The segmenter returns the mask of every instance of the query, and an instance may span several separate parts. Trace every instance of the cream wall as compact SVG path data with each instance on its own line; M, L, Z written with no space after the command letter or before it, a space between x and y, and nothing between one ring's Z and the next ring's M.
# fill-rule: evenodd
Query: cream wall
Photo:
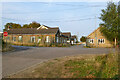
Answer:
M100 27L92 33L87 37L87 42L86 41L87 46L94 47L113 47L112 43L108 40L107 39L100 31ZM104 39L104 43L98 43L99 38L100 39ZM91 43L88 41L89 39L93 39L94 40L93 43ZM95 39L95 37L96 37L96 38Z

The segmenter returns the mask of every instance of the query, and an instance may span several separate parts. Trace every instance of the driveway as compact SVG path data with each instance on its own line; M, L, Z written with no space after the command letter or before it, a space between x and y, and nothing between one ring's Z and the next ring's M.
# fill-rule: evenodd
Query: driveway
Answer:
M106 48L83 48L83 46L81 45L76 45L78 46L64 47L30 47L16 46L12 46L16 48L16 50L15 51L7 52L2 53L2 65L3 77L4 77L17 72L23 70L27 68L35 65L47 60L59 57L68 56L82 54L102 54L106 53L106 54L110 52L110 51L114 51L114 49Z

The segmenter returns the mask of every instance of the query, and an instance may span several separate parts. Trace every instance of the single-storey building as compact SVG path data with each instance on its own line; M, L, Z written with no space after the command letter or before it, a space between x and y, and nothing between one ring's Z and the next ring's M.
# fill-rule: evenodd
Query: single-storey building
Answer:
M77 37L78 36L74 35L72 36L71 37L71 44L76 44L77 38Z
M60 34L65 36L65 42L69 43L70 45L71 43L71 32L65 32Z
M63 35L61 31L60 38L61 43L66 44L67 42L67 36Z
M59 27L53 27L55 28L48 27L44 25L39 26L41 27L35 28L26 28L12 29L7 30L8 34L8 35L7 37L3 37L4 40L6 40L7 38L7 42L18 45L42 45L56 43L60 43L60 32Z
M111 43L103 34L100 30L101 27L98 27L98 28L87 36L86 45L86 46L93 47L113 47L112 41Z

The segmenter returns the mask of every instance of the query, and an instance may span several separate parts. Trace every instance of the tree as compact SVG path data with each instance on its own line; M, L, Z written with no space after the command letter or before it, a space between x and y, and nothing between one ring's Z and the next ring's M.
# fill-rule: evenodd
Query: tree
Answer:
M28 24L24 24L22 28L30 28Z
M28 25L30 26L28 27L32 28L36 28L40 27L40 24L34 21Z
M83 35L80 39L81 42L86 42L86 39L88 39L84 36Z
M5 29L3 30L8 30L8 27L10 29L23 28L36 28L40 27L40 24L34 21L33 22L29 24L24 24L22 27L20 24L12 23L12 22L10 23L6 23L5 27L4 25Z
M3 30L6 30L10 28L11 29L22 28L20 24L12 23L8 23L5 25L5 29Z
M117 8L118 12L118 16L119 18L118 23L119 21L118 26L119 26L118 29L118 36L119 48L120 46L120 0L118 4L118 10Z
M114 4L116 3L110 2L109 2L106 9L102 9L102 13L100 18L103 22L104 23L100 24L102 26L100 31L106 36L108 40L116 42L114 43L116 47L116 43L118 38L118 18L119 20L118 15L117 5Z

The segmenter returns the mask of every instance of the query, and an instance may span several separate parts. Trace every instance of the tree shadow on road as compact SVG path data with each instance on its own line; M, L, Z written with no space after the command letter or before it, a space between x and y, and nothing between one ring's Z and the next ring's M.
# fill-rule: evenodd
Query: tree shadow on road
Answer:
M12 45L13 48L15 48L11 51L4 52L2 53L3 55L6 54L10 53L23 51L32 49L32 47L22 46L16 46Z

